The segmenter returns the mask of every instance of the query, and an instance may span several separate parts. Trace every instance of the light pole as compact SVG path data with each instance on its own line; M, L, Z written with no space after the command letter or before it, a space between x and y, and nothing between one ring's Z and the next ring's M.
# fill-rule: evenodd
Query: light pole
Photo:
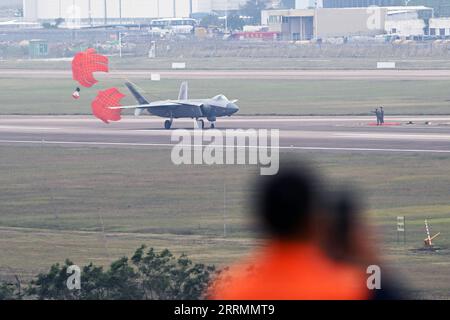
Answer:
M120 32L119 33L119 40L118 38L119 42L119 57L122 58L122 50L123 38L128 34Z
M104 0L104 24L106 27L107 23L107 0Z
M119 24L122 25L122 0L119 0Z
M225 14L226 12L225 21L225 34L228 34L228 8L229 8L228 4L228 0L226 0L226 10Z

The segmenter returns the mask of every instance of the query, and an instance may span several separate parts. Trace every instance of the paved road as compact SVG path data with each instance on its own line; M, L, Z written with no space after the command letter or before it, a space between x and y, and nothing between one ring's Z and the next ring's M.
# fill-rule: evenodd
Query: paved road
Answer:
M391 80L450 80L450 70L199 70L175 70L171 71L163 70L144 71L128 70L121 70L119 71L112 71L108 75L98 74L97 77L121 78L128 77L136 79L150 79L150 73L159 73L163 79L266 79L316 80ZM53 78L64 78L71 79L71 74L70 70L36 70L14 69L0 69L0 78L28 78L42 79Z
M369 152L442 153L450 155L450 117L393 117L386 119L388 126L378 127L373 125L373 118L367 117L233 117L219 120L217 124L220 129L280 129L280 145L281 149L304 150L312 150L332 152L351 152L356 151ZM169 147L176 143L171 141L172 130L162 129L164 119L148 116L136 117L125 117L122 121L108 125L88 116L1 116L0 121L0 147L7 145L28 145L45 144L57 146L97 146L147 148L158 147ZM190 120L175 120L173 129L187 129L192 133L194 123ZM414 124L405 124L412 120Z

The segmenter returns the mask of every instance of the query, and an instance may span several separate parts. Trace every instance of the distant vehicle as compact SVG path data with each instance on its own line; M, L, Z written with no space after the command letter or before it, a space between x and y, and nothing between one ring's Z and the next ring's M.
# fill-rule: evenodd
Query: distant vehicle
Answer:
M162 33L187 34L193 33L196 26L197 26L197 22L195 19L187 18L166 18L164 19L158 19L151 21L150 26L152 32Z
M169 119L164 122L165 129L170 129L174 119L181 118L187 118L196 119L199 128L203 129L205 125L202 118L206 118L210 123L211 128L215 128L215 122L217 117L221 117L230 116L239 111L239 107L235 104L238 100L229 101L222 93L212 98L202 99L188 99L188 83L184 81L181 85L178 98L177 100L166 100L150 102L143 96L138 91L133 84L127 81L126 85L139 104L140 105L128 106L110 107L110 109L135 109L135 115L140 116L145 109L151 114Z

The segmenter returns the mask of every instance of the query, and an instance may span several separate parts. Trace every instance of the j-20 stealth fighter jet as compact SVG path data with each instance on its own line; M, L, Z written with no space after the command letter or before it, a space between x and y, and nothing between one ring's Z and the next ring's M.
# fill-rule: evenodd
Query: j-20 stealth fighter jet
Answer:
M211 128L215 128L216 117L230 116L239 111L239 107L235 104L238 100L229 101L223 94L207 99L188 99L188 86L187 82L183 82L180 88L179 95L177 100L166 100L150 102L143 96L138 91L132 83L128 82L125 84L140 105L130 106L113 107L110 109L135 109L135 115L140 116L145 109L151 114L169 119L164 122L164 128L170 129L174 119L181 118L187 118L196 119L198 127L203 129L205 125L203 118L206 118L210 123Z

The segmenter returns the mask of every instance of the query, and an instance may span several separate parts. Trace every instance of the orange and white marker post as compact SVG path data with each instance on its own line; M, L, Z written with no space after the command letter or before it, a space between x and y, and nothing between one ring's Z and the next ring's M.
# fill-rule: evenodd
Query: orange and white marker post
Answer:
M424 239L424 245L427 247L432 247L433 245L432 240L433 240L438 236L440 235L440 232L436 234L432 237L430 236L430 232L428 222L426 218L425 222L425 226L427 235L427 238Z

